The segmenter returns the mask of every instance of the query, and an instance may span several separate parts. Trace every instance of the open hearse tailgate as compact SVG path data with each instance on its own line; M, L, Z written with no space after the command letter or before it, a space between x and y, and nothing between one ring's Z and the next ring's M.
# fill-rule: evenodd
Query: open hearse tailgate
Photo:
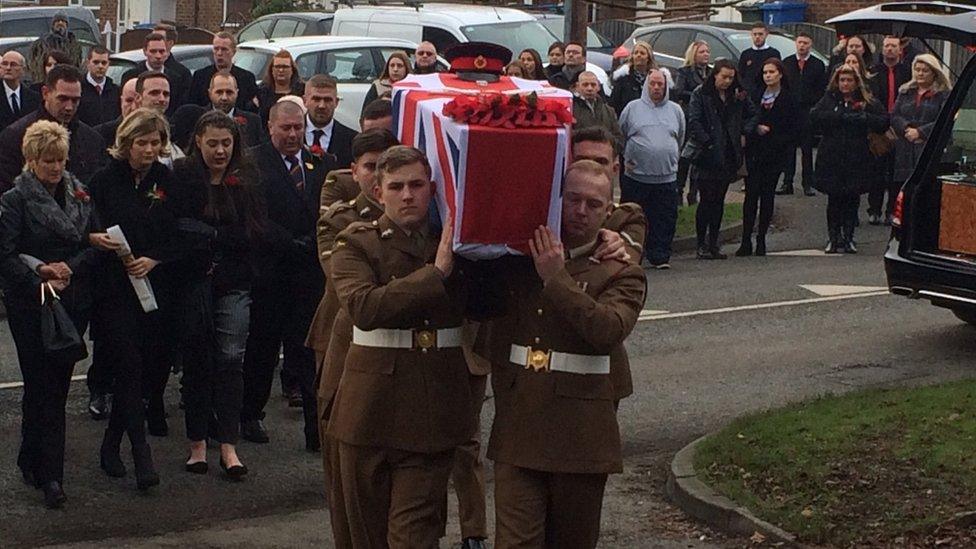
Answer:
M827 24L832 25L840 35L847 36L858 34L876 34L946 40L967 47L976 47L976 6L945 2L898 2L881 4L857 10L828 20Z

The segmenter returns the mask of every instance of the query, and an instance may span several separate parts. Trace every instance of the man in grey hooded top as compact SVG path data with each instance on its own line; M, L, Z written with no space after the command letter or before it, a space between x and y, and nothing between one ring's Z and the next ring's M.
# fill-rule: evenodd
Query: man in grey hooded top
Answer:
M669 100L666 76L659 70L653 70L647 76L640 100L630 102L621 113L619 123L626 144L624 152L625 169L621 177L621 201L641 204L648 221L648 231L644 254L652 266L661 269L668 269L679 203L677 176L680 147L685 135L685 118L679 105Z

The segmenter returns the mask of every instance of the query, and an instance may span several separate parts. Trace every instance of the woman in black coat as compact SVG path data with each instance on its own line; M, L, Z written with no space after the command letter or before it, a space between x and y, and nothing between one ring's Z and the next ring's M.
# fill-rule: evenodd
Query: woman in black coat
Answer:
M177 162L174 169L175 186L170 204L188 254L182 263L181 318L186 334L184 341L183 382L187 436L190 441L190 453L185 465L187 471L198 474L207 473L207 437L212 437L220 443L220 464L229 478L238 480L248 472L236 454L243 394L243 358L249 330L251 284L254 273L255 251L267 224L259 196L256 170L245 154L238 125L222 112L212 111L198 120L189 156Z
M700 40L696 40L689 45L686 51L684 65L676 70L674 87L671 91L671 98L679 104L686 115L692 92L704 83L709 71L710 49L707 42ZM677 181L680 191L684 189L685 182L688 178L691 164L686 158L679 158ZM687 196L687 203L691 205L697 203L698 190L694 185L690 183Z
M46 292L46 299L54 299L51 290L59 295L61 303L79 336L86 331L92 300L91 291L92 271L99 252L88 243L94 221L89 195L78 179L64 170L69 148L68 130L55 122L40 121L27 128L22 147L28 168L14 180L14 186L0 198L0 272L9 327L14 340L24 383L22 433L18 464L25 482L43 489L45 503L50 508L62 507L66 499L62 488L65 441L65 405L74 364L86 354L83 343L71 351L48 352L43 345L41 291Z
M753 254L752 235L758 211L758 229L756 235L755 255L763 257L766 253L765 239L773 214L776 185L789 157L793 152L801 114L798 109L788 85L784 78L784 67L780 59L772 58L766 61L761 69L764 85L756 89L752 101L756 114L756 122L747 134L745 154L748 174L746 180L742 241L736 256L748 256Z
M822 135L815 166L815 189L828 195L827 214L829 241L825 253L856 253L853 237L858 215L860 195L870 189L871 183L878 175L877 162L869 147L868 132L884 133L890 124L884 108L872 95L856 69L842 64L832 76L827 92L811 111L811 121L816 131Z
M114 390L111 414L100 451L101 468L110 476L123 477L127 473L120 456L120 445L124 432L130 438L138 489L144 490L159 483L146 437L145 420L150 415L150 431L165 435L166 429L162 398L170 367L169 354L175 342L174 327L166 315L171 313L174 274L181 254L176 237L175 220L165 206L172 188L172 172L157 160L169 147L169 130L165 119L153 109L141 108L129 114L119 126L114 146L108 150L113 159L92 178L92 194L99 222L104 229L120 226L132 255L110 259L96 289L101 311L99 342L114 359ZM156 305L156 310L137 295L130 277L149 280ZM143 407L144 395L149 399L148 410Z
M689 152L697 150L693 155L690 177L700 192L700 202L696 213L697 255L698 259L727 259L718 246L718 237L724 211L725 196L731 182L735 180L742 161L741 141L744 134L755 125L753 111L737 80L737 68L735 63L726 59L717 60L704 84L692 93L687 114L688 141L682 156L689 156Z

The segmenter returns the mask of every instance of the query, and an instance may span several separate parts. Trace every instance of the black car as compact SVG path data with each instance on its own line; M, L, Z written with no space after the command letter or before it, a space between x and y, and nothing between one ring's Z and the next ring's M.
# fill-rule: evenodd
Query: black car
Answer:
M944 105L912 174L905 183L896 201L891 237L883 260L891 293L912 298L923 298L938 306L951 309L961 320L976 325L976 233L973 223L976 215L976 57L970 57ZM907 2L886 4L855 11L828 21L842 35L866 34L891 35L948 40L972 51L976 46L976 6L941 2Z
M695 40L704 40L709 46L711 59L726 58L737 62L740 53L753 46L750 33L751 23L702 22L701 23L669 23L638 28L631 35L617 50L614 54L615 59L625 57L629 54L636 40L642 40L650 43L655 52L683 59L688 46ZM793 36L780 29L771 28L767 40L767 44L777 49L784 57L795 54L796 50ZM821 53L814 50L812 54L826 63L829 59Z
M285 12L261 16L245 26L237 33L237 42L241 43L254 40L300 36L315 36L331 34L333 14L322 12Z

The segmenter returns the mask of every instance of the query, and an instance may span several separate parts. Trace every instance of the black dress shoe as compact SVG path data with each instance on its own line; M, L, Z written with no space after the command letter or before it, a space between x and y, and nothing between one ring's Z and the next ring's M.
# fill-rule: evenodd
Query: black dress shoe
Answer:
M205 461L198 461L200 462L186 463L185 466L185 470L191 473L201 475L208 473L208 463Z
M252 420L241 423L241 437L246 440L256 443L268 443L270 440L261 420Z
M804 189L804 195L808 197L811 197L816 196L816 192L814 188L811 186L805 186Z
M34 474L32 471L25 469L21 469L22 478L23 482L27 485L36 488L40 488L37 482Z
M228 467L221 457L220 464L226 477L231 480L236 481L241 481L248 473L247 467L243 465L236 465Z
M106 395L93 393L90 397L88 410L92 419L97 421L106 419L108 416L108 407Z
M487 549L486 539L478 537L469 537L464 539L461 544L461 549Z
M49 509L59 509L63 507L67 499L60 483L56 481L50 481L42 485L41 488L43 490L45 506Z
M741 243L740 248L734 253L738 257L743 257L752 256L753 250L751 239L747 238L744 238Z
M700 260L706 260L711 259L710 253L706 247L701 246L696 249L696 258Z

